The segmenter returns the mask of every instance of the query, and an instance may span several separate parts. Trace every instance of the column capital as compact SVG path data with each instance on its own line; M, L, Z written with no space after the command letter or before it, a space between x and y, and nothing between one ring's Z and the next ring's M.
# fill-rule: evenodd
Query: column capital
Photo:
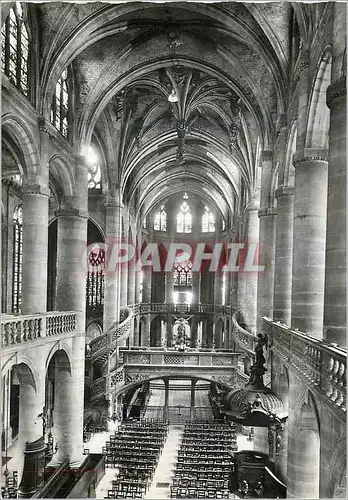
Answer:
M281 185L283 186L280 186L276 189L275 194L276 199L277 199L284 196L294 196L295 191L293 186L287 186Z
M305 148L295 152L293 156L293 163L295 167L300 163L309 162L328 162L328 149L322 148Z
M90 171L91 169L93 172L93 166L89 166L86 160L86 156L79 154L75 154L74 157L76 164L84 169L86 173Z
M57 217L73 217L88 218L88 213L84 212L83 210L72 208L61 208L55 211L56 218Z
M269 150L262 150L260 154L260 163L263 163L267 161L272 161L273 159L273 151Z
M260 218L269 216L273 216L276 215L276 210L272 207L266 207L259 210L258 211L258 217Z
M31 194L36 195L40 195L48 197L50 196L50 189L45 186L38 184L26 184L22 185L21 190L23 195Z
M49 135L50 135L50 132L48 126L47 128L47 123L44 117L43 116L39 116L37 120L39 130L41 131L39 132L43 132Z
M344 76L334 82L330 85L328 86L326 94L326 102L328 107L330 108L333 103L338 100L341 99L341 100L346 99L346 77Z
M260 204L259 202L255 200L251 200L249 204L247 205L245 209L246 211L250 211L259 210L260 206Z

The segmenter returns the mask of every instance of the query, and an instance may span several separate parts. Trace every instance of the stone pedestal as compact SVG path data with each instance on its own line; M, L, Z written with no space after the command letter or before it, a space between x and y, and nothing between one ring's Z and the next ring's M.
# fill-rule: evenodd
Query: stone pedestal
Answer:
M327 93L327 103L330 108L330 125L329 148L327 219L326 254L324 313L324 337L327 341L338 343L341 347L346 347L346 188L346 78L342 78L329 86Z
M292 277L293 232L294 210L294 188L282 186L276 190L277 206L276 231L275 256L274 296L273 313L273 317L275 321L280 321L288 325L291 323L291 301Z
M291 326L318 338L322 338L324 299L325 259L326 231L327 187L327 151L319 149L307 149L297 152L294 156L294 163L296 168L295 181L294 232L293 249L293 270L292 295Z
M38 185L28 186L23 186L23 243L22 300L22 313L26 314L41 313L46 312L47 298L47 270L48 248L48 210L49 190L45 187Z

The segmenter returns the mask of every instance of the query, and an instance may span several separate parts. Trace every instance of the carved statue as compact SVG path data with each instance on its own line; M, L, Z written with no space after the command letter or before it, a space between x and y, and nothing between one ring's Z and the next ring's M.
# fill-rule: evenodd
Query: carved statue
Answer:
M265 345L267 349L268 342L267 335L257 334L257 343L255 349L255 365L259 367L263 366L265 364L266 360L263 353L263 348Z

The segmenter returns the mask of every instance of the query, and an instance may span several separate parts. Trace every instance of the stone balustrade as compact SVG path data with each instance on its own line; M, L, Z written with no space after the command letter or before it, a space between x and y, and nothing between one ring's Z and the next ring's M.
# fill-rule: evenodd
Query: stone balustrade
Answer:
M119 340L125 336L130 334L133 326L133 309L130 307L122 308L122 316L123 320L118 327L114 330L112 334L112 339L114 343ZM108 334L104 334L97 337L90 342L90 353L91 357L95 357L98 354L107 349L108 343Z
M218 352L206 352L199 350L189 350L185 352L179 352L174 350L138 348L134 349L120 348L119 353L123 360L123 364L109 374L94 381L91 386L91 400L94 401L102 397L109 391L117 394L121 392L125 386L165 377L194 377L213 382L219 383L232 388L242 388L248 380L248 377L238 370L238 357L242 354L230 351Z
M213 314L211 313L220 314L231 315L231 307L211 304L182 304L160 303L143 303L131 306L134 314L145 314L152 313L150 314L163 313L179 313L183 314L196 313L207 314L205 313Z
M55 336L72 334L77 331L78 319L78 313L69 311L57 312L46 312L48 313L16 316L12 315L3 315L1 321L1 345L3 348L21 345L37 339Z
M255 335L254 335L243 328L239 323L240 310L232 316L232 332L233 338L239 349L246 353L250 356L254 356L255 339Z
M284 359L286 363L310 385L338 409L342 412L346 412L346 362L347 354L345 350L299 331L292 329L286 325L279 322L274 322L271 318L262 317L262 331L268 335L271 349Z
M136 350L131 350L120 348L120 354L123 353L123 361L124 365L180 365L212 367L215 366L226 366L237 367L237 363L240 353L237 353L227 350L223 352L205 352L201 350L194 350L194 349L183 352L174 350L152 349L140 348Z

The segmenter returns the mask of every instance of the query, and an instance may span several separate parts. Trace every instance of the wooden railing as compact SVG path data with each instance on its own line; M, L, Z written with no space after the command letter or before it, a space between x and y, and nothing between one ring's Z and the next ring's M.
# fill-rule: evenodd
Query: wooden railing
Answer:
M24 344L37 339L73 333L77 330L78 316L77 312L49 312L41 314L14 316L3 316L1 322L1 346L4 348Z
M286 325L279 322L274 322L271 318L262 317L262 329L263 333L267 333L272 350L284 359L286 364L296 371L303 379L313 387L332 404L343 412L346 412L346 364L347 354L345 350L299 331L292 329Z

